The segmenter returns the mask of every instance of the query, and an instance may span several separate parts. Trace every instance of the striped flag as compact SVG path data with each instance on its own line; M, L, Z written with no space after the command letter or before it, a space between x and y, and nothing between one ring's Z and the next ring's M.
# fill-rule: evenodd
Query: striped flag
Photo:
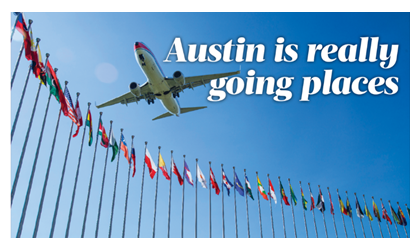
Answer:
M102 135L100 136L102 137L100 143L104 148L108 148L109 142L109 140L104 127L102 122L101 117L99 123L99 128L98 135Z
M79 105L79 101L77 100L76 106L75 108L77 120L76 126L77 124L77 129L74 135L72 136L75 137L77 136L79 132L79 128L83 125L83 121L81 111Z
M124 156L127 160L130 165L131 163L129 156L127 145L125 141L125 138L123 134L121 134L120 149L124 152Z
M69 91L67 87L65 87L64 94L66 104L68 112L68 116L76 125L77 121L76 115L73 104Z
M275 204L277 204L277 200L274 190L273 186L270 179L269 180L269 196L273 199L274 199Z
M184 159L184 165L185 177L189 184L193 186L193 180L192 175L186 162L185 161Z
M163 159L161 154L159 152L159 165L158 165L162 171L162 172L164 176L167 180L170 180L170 177L167 170L166 165Z
M322 213L326 210L325 209L324 199L321 191L319 187L319 191L318 200L316 204L316 206Z
M399 205L398 210L398 214L401 221L404 226L407 226L407 222L405 218L404 214L401 208L400 207Z
M304 194L302 188L301 189L302 203L304 209L307 210L307 205L308 201L305 199Z
M265 200L269 200L268 199L267 195L262 185L258 176L257 177L258 185L258 189L260 193Z
M334 207L332 201L330 192L329 191L329 196L331 208L330 211L333 216L334 214Z
M390 218L387 213L387 211L384 206L382 202L381 204L382 206L382 218L386 220L390 223L391 226L392 224L392 222Z
M345 208L344 204L339 195L338 193L338 198L341 211L343 214L348 215L347 209Z
M246 175L245 178L245 186L247 195L251 197L249 198L253 198L251 199L254 200L251 190L251 186L249 181Z
M152 179L155 175L157 171L157 167L154 162L147 148L146 147L145 154L145 163L146 163L149 170L149 174Z
M173 157L171 157L171 163L172 171L177 177L180 185L183 185L183 179L180 174L178 170L174 161Z
M223 169L222 168L223 183L226 188L228 196L230 195L230 190L233 186L233 185L229 180L226 175Z
M134 177L136 172L136 159L135 150L133 145L132 143L131 154L131 158L133 162L133 172L132 177Z
M312 194L313 193L310 193L311 201L310 211L312 211L315 207L314 201L315 203L314 198Z
M282 184L280 180L279 179L280 183L280 188L281 196L285 204L286 205L290 206L290 204L286 195Z
M91 146L93 139L92 132L93 134L92 129L92 117L90 111L91 110L88 110L86 122L86 126L90 127L89 128L89 139L88 143L90 147ZM63 102L62 100L61 102Z

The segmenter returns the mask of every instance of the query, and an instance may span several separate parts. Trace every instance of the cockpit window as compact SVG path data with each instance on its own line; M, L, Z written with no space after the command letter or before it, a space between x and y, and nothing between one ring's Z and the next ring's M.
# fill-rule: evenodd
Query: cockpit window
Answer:
M144 54L139 54L139 57L141 61L144 61L145 59L143 55Z

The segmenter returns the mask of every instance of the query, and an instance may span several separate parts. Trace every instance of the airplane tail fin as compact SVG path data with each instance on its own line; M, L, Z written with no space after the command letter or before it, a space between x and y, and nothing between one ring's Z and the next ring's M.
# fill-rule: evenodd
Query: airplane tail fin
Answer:
M180 111L181 114L197 110L207 108L206 106L201 106L203 107L195 107L181 108ZM166 113L165 113L153 119L154 120L162 119L163 118L172 116L172 114L168 112Z

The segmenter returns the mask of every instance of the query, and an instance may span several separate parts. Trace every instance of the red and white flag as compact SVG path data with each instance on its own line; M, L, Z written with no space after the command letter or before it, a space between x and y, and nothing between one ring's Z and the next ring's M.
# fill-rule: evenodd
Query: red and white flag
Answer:
M74 135L72 136L75 137L77 136L79 132L79 128L83 125L83 121L82 116L79 105L79 101L77 100L76 106L75 109L77 120L77 124L76 122L77 128L77 129Z
M197 170L197 178L198 180L201 184L203 188L207 188L206 184L206 180L205 177L199 167L198 163L196 164Z
M310 211L312 211L315 207L315 203L314 205L315 200L314 202L314 198L311 192L310 194L311 200L311 204Z
M180 185L183 185L183 180L177 168L173 159L173 156L171 159L171 163L172 171L177 177Z
M220 191L219 187L217 183L213 172L211 168L210 169L210 177L212 188L215 189L215 192L218 196L220 192Z
M273 186L269 178L269 193L268 193L271 198L275 201L275 204L277 204L277 201Z
M133 172L132 177L134 177L136 172L136 159L135 150L132 142L131 153L131 158L133 162Z
M157 171L157 167L154 162L147 148L146 147L145 156L145 163L146 163L149 170L149 174L152 179L155 175Z

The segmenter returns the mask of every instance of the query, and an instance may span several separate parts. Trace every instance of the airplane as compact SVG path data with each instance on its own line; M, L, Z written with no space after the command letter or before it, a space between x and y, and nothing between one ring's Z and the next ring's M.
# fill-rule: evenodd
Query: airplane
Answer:
M151 50L142 42L135 42L134 47L134 51L136 59L140 67L148 80L144 84L140 85L135 82L130 83L129 87L130 91L118 97L96 106L97 108L101 108L119 103L128 105L128 103L137 102L143 99L147 101L148 104L154 104L155 99L159 99L167 112L153 119L154 120L172 116L174 115L178 117L181 114L205 108L207 106L197 107L181 108L178 101L179 93L185 89L192 89L198 86L204 85L208 83L212 80L239 74L239 71L225 73L186 77L179 71L175 71L172 78L165 77L163 71Z

